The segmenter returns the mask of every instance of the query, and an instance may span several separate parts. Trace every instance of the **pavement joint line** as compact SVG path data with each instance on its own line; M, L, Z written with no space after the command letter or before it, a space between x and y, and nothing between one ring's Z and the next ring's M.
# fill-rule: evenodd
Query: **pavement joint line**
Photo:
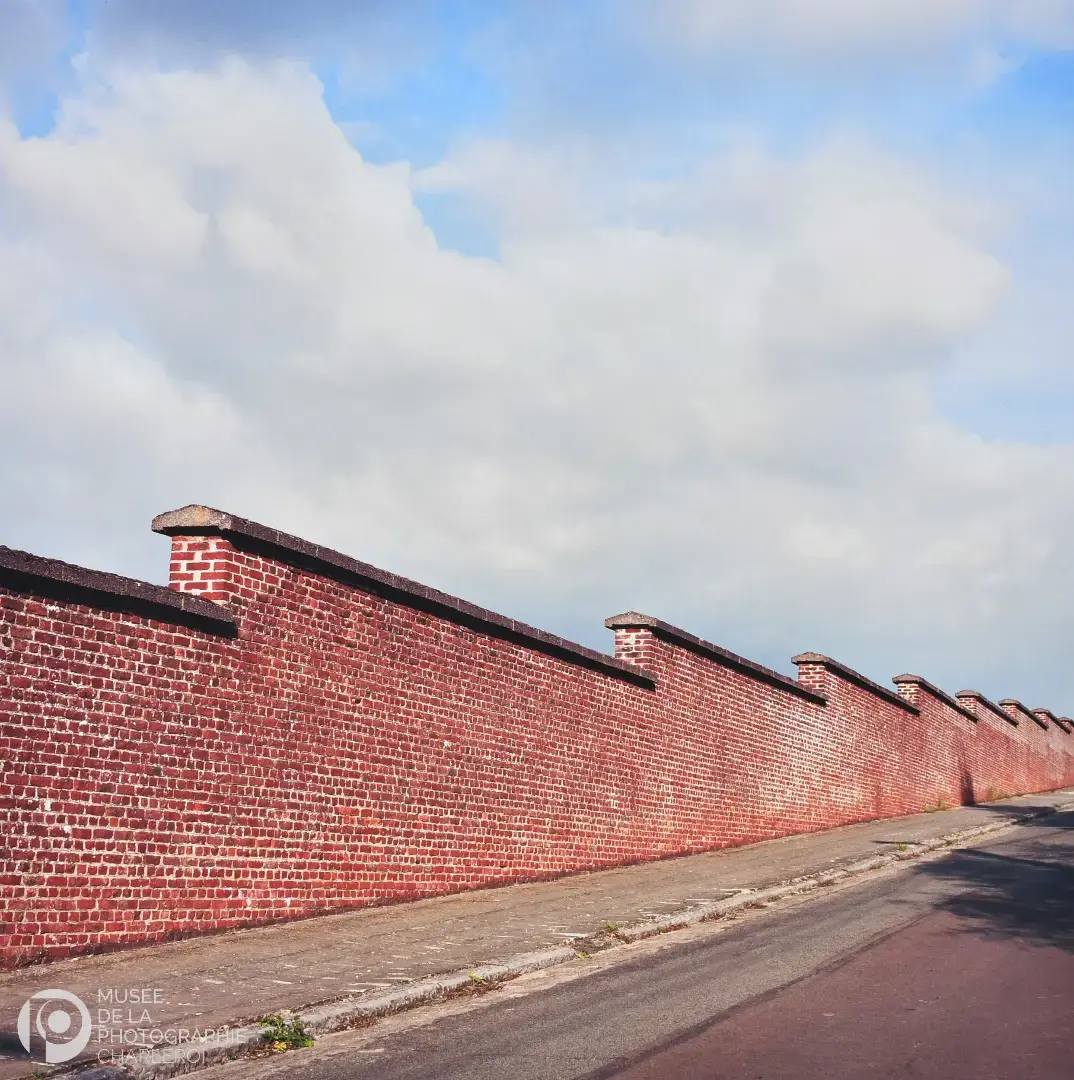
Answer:
M315 1037L369 1024L375 1020L475 988L487 988L525 974L586 958L587 951L602 951L705 922L718 920L747 909L767 907L773 903L907 861L1014 827L1074 805L1066 802L1039 808L998 821L907 844L906 849L863 859L759 889L743 889L721 900L691 906L677 912L619 928L612 932L600 931L566 945L517 954L503 960L413 981L409 985L359 997L349 997L299 1010L289 1010L286 1015L300 1018L307 1032ZM126 1075L136 1080L163 1080L265 1049L270 1042L260 1023L229 1030L226 1035L189 1043L190 1049L198 1051L198 1060L156 1061L152 1050L128 1063ZM77 1073L51 1074L76 1080ZM125 1074L113 1069L116 1078Z

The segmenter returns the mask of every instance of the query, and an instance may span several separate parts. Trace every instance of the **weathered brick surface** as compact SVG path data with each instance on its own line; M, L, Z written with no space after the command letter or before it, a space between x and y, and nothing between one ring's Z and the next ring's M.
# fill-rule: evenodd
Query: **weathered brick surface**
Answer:
M346 559L223 514L184 534L181 513L172 533L171 587L191 597L180 604L154 587L0 551L0 816L2 822L0 957L5 965L107 947L700 850L963 802L1074 784L1074 736L1044 710L1026 712L973 697L949 698L919 678L899 678L898 693L880 688L824 657L802 654L796 683L645 616L616 617L616 657L607 658Z

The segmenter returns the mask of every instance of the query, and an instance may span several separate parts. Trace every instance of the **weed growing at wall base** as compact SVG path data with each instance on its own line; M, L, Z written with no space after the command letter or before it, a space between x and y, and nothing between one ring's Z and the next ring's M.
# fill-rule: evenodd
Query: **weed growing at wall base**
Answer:
M312 1046L314 1039L307 1033L302 1019L289 1013L284 1013L263 1018L260 1023L274 1051L279 1052Z

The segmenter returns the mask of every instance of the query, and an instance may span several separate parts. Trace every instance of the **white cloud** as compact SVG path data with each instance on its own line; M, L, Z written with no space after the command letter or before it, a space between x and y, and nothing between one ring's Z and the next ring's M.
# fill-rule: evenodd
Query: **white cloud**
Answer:
M886 53L926 50L968 37L1001 35L1048 47L1074 48L1074 2L1070 0L870 0L754 0L748 4L735 0L638 0L637 8L648 25L661 27L674 39L692 49L748 46L774 48L782 52L831 54L857 50Z
M970 52L966 67L966 84L970 90L984 90L999 82L1003 77L1019 70L1024 62L1024 57L1009 55L993 45L978 43Z
M128 75L72 104L53 136L24 140L9 126L0 135L0 451L0 505L8 541L127 571L149 514L193 499L217 504L570 632L616 609L639 605L730 644L833 648L852 660L924 667L929 676L994 677L995 653L1016 639L1026 655L1007 658L1010 675L1071 695L1051 643L1070 632L1063 538L1071 527L1069 449L986 444L936 418L927 381L1001 300L1009 274L989 250L995 219L988 208L854 142L833 142L796 161L744 149L713 161L691 179L665 184L604 183L593 160L505 143L473 147L426 173L364 162L326 112L317 82L300 66L229 63L216 72ZM485 203L494 190L503 253L500 263L441 250L413 203L413 185ZM151 539L136 557L164 566Z
M342 88L375 94L387 90L406 72L418 68L431 51L438 29L435 0L259 0L255 4L245 0L86 0L86 17L90 26L89 43L93 57L108 64L144 61L150 66L178 67L211 65L228 56L304 58L316 54L336 69Z
M23 76L48 62L62 46L66 35L64 0L8 0L0 8L0 86L4 86L14 76Z

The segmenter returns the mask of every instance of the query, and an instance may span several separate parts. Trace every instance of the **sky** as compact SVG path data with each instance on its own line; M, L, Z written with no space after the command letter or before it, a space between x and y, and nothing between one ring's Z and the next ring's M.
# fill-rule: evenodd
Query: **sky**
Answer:
M0 544L164 583L168 543L148 530L153 515L194 501L285 530L600 649L612 647L605 616L638 609L787 672L796 651L824 651L879 681L912 670L953 692L966 687L1074 714L1074 304L1074 0L393 0L0 0Z

